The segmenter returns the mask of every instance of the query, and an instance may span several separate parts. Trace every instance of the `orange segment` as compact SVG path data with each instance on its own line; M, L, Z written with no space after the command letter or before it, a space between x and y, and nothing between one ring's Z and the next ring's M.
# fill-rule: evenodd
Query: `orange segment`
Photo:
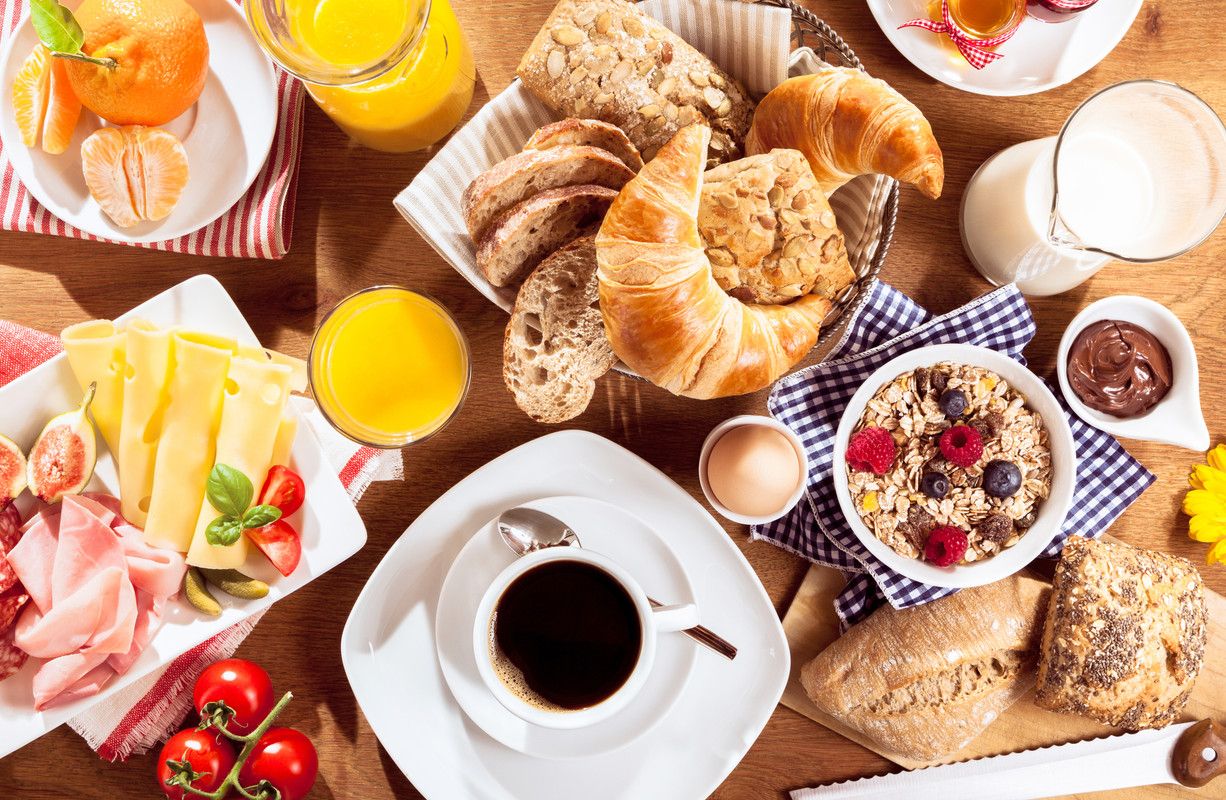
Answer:
M59 154L66 151L70 143L82 110L82 104L73 91L67 72L65 62L58 58L51 58L48 100L42 128L43 138L42 146L44 151L51 154Z
M52 57L47 49L40 44L27 56L13 82L13 106L22 141L30 149L42 142L42 149L49 154L62 154L68 147L81 112L81 104L72 89L63 61Z
M126 126L121 128L105 127L94 132L82 144L81 153L83 173L91 195L116 225L130 227L144 220L158 221L168 216L177 204L188 181L189 173L185 148L177 138L164 130L139 126Z

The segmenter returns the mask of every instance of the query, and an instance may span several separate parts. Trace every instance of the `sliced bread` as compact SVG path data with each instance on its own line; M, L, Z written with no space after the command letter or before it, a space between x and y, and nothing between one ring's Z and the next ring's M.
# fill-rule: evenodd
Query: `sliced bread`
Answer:
M525 281L518 294L504 340L504 379L518 406L536 421L547 423L559 423L579 415L586 409L594 393L595 381L613 367L617 359L606 337L602 316L597 307L598 291L595 237L590 235L572 242L544 260Z
M548 124L537 130L528 141L524 149L544 150L562 145L586 145L603 149L611 153L636 172L642 168L644 162L638 150L622 130L614 125L597 119L581 119L572 117Z
M476 261L483 274L496 287L510 286L519 283L548 255L579 236L588 228L599 224L617 194L615 190L596 185L578 185L546 190L513 207L491 224L478 242Z
M545 190L565 186L593 184L619 190L635 173L619 159L604 149L580 145L562 145L544 150L526 150L502 161L477 177L466 189L462 198L462 211L468 231L474 242L479 242L489 225L510 208Z

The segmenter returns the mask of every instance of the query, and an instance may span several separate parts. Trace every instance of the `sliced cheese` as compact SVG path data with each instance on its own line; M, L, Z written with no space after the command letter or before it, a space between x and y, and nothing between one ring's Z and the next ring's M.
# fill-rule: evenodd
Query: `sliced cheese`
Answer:
M292 446L298 430L298 417L287 409L279 425L273 451L271 465L288 467L292 454ZM293 386L293 379L291 375L291 391Z
M152 496L155 462L163 421L169 398L169 383L172 372L171 351L172 334L167 330L158 330L155 325L145 320L132 320L126 326L126 361L122 421L117 458L122 514L130 522L144 529Z
M226 381L220 427L217 435L215 463L225 464L238 470L249 478L257 495L273 462L275 446L285 411L292 371L289 367L272 363L261 352L258 358L235 357L231 361ZM198 513L187 561L192 566L221 569L241 567L246 558L248 549L246 536L241 536L231 545L224 546L209 544L204 531L221 513L206 498L197 505Z
M119 449L123 399L123 377L125 362L125 336L111 320L95 320L71 326L60 333L70 366L83 392L92 382L97 384L94 401L91 406L91 413L109 449L115 455Z
M238 349L239 355L259 360L268 360L275 364L285 365L291 368L292 374L289 386L291 392L298 393L303 393L307 390L308 382L308 369L307 362L302 359L286 355L277 351L265 349L261 347L239 344Z
M149 544L187 552L205 493L205 483L214 463L216 437L220 424L222 398L233 350L233 341L200 333L176 332L172 337L173 373L156 456L151 497L144 535Z

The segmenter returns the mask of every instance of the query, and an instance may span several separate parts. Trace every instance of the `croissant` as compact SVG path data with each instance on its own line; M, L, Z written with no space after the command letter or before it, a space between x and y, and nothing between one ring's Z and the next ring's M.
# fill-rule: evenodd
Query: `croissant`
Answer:
M789 148L803 151L823 190L828 194L860 174L882 173L915 186L931 200L940 197L944 175L942 154L929 124L919 109L885 82L854 68L831 68L820 72L790 78L768 93L758 106L745 144L749 155L768 152L775 148Z
M764 388L795 365L815 345L821 323L832 307L830 300L810 293L786 305L749 305L729 296L716 282L698 230L697 219L711 130L703 125L691 125L680 130L636 176L624 186L607 213L596 239L600 306L610 344L623 362L653 383L676 394L703 399L747 393Z

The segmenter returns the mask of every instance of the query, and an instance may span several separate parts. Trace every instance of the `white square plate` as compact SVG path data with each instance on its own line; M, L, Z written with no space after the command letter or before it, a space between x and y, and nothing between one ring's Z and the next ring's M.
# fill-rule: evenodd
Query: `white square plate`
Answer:
M40 712L33 711L31 679L43 660L31 658L20 672L0 684L0 758L35 739L234 624L262 610L349 558L365 544L367 530L308 424L301 424L292 452L292 466L305 481L308 493L303 508L290 519L304 539L302 560L293 575L282 578L255 547L242 571L270 583L270 592L264 599L242 600L215 592L224 609L220 617L210 619L180 599L168 605L162 626L130 671L112 680L100 694ZM0 389L0 430L23 447L30 447L48 419L79 404L81 392L64 354L59 355ZM165 291L116 320L141 317L163 326L182 326L227 336L254 345L259 341L226 291L214 277L201 274ZM99 435L98 464L88 490L117 492L116 470L111 456ZM26 518L34 502L27 492L17 503Z

